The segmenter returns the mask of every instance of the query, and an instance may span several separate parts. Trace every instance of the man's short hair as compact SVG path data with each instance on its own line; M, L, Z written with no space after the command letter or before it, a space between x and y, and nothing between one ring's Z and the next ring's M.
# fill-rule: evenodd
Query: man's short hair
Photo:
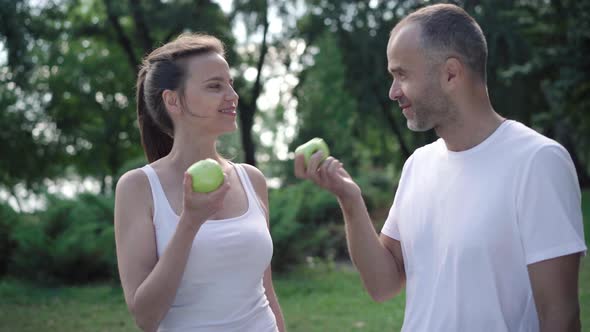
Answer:
M391 31L391 35L395 34L402 26L412 23L417 23L421 28L421 43L425 51L425 55L435 61L445 61L447 57L456 57L465 64L481 79L486 83L487 45L484 34L477 22L464 10L456 5L446 4L437 4L424 7L410 14L400 21Z

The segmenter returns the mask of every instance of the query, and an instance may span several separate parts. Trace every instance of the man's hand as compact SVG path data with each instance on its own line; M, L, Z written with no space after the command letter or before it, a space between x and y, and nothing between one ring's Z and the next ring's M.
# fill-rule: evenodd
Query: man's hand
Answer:
M361 190L344 168L342 163L336 159L330 156L321 163L321 152L317 152L310 158L308 167L306 169L304 158L301 154L295 156L295 165L294 169L296 178L309 179L322 188L329 191L342 200L351 199L357 197L361 194Z

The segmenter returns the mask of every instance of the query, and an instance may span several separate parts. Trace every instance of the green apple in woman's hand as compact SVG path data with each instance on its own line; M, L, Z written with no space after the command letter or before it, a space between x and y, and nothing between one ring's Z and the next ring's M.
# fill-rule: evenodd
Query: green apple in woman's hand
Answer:
M322 138L318 138L316 137L305 143L296 148L295 153L296 155L303 154L305 161L305 165L307 166L312 155L318 151L322 151L322 157L321 161L325 160L330 154L329 148L325 142Z
M207 193L216 190L224 181L224 175L221 167L217 161L210 158L199 161L190 166L186 171L192 176L192 187L195 192Z

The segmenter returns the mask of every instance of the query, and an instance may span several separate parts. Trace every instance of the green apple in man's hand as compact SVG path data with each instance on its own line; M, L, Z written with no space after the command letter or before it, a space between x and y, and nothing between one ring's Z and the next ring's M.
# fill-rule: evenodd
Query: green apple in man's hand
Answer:
M211 158L207 158L196 162L187 169L187 173L191 174L193 191L197 192L206 193L216 190L224 181L224 175L221 167L217 161Z
M303 144L296 148L295 153L296 155L301 154L305 155L304 156L306 168L312 155L318 151L322 151L322 158L320 164L331 154L328 147L324 140L316 137Z

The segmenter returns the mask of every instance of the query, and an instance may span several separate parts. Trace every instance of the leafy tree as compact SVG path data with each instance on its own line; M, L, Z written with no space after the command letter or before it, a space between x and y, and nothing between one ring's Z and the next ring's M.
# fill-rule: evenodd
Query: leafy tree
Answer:
M296 95L298 102L298 135L291 145L291 151L299 145L314 137L323 137L331 148L331 153L347 164L356 163L359 159L359 149L355 145L355 141L350 139L353 135L354 124L358 119L356 100L348 93L346 83L346 69L343 63L341 54L335 39L331 34L325 33L318 41L318 52L314 58L314 64L304 73L305 77L296 90Z
M590 114L586 111L590 105L590 61L587 56L590 51L590 37L588 33L590 26L590 3L582 1L565 1L538 2L534 8L524 5L520 15L527 23L523 34L533 47L530 59L523 65L531 72L530 76L537 78L535 86L539 90L545 107L534 110L533 123L547 135L562 143L570 152L577 171L580 182L583 187L590 187L590 154L587 147L590 142Z
M572 156L581 185L585 187L590 185L589 166L590 158L586 148L590 138L588 131L590 123L590 117L584 110L589 103L588 94L590 83L587 72L590 65L586 55L590 48L590 39L587 32L590 7L586 2L566 1L485 1L466 1L465 6L482 26L488 42L489 55L488 68L488 84L493 105L502 114L521 121L563 144Z
M589 167L590 156L586 147L590 138L588 134L589 116L584 110L588 104L589 88L587 52L589 48L588 25L590 14L589 5L585 2L562 0L544 1L466 0L454 2L466 9L480 23L488 41L488 83L492 104L503 115L521 121L563 144L572 155L582 186L590 186ZM368 149L374 163L382 165L392 162L391 156L398 156L397 167L418 146L434 140L434 133L416 134L405 129L403 117L386 97L390 81L387 73L385 52L390 30L398 20L411 11L426 4L422 1L359 1L349 0L334 2L307 0L308 12L299 22L297 35L303 37L309 46L315 45L324 32L332 33L341 49L346 73L347 90L356 101L358 115L352 139L362 141ZM397 144L392 145L390 138Z
M269 12L269 4L268 0L258 0L254 1L234 0L234 9L230 17L235 22L240 18L242 18L247 30L247 37L262 30L262 40L259 47L256 48L254 52L247 54L243 54L245 62L241 68L246 68L252 66L256 67L256 76L253 83L249 84L243 79L238 80L237 85L240 90L249 93L240 93L239 119L240 123L240 132L245 162L252 165L256 165L255 144L252 134L252 129L257 108L257 101L263 90L263 86L262 71L268 51L269 27L268 10Z
M23 192L23 187L39 190L45 177L55 176L63 170L57 165L64 157L52 132L53 127L42 110L50 97L47 93L47 87L42 85L38 86L35 83L37 79L47 73L48 67L39 68L35 67L43 53L32 39L39 29L37 22L31 15L32 8L25 1L2 1L0 3L0 54L6 54L6 59L0 59L0 153L3 157L0 161L0 188L10 193L22 211L21 201L27 197ZM52 10L47 10L53 16L57 14ZM46 33L51 34L52 29L48 29Z
M242 73L249 69L255 69L256 74L252 82L247 82L244 78L244 74L240 75L236 83L240 93L240 105L239 109L240 131L245 162L253 165L257 164L257 152L260 142L253 129L254 123L262 117L267 117L261 121L267 121L271 118L259 113L258 102L265 90L265 86L269 81L270 76L275 75L278 63L290 57L288 44L291 39L287 27L293 19L297 1L263 0L233 0L233 9L229 16L231 21L234 25L240 23L245 27L245 40L239 45L241 61L238 67ZM270 33L271 17L277 17L285 27L281 33ZM262 156L266 157L266 151L262 151ZM285 62L284 67L288 68L289 64ZM263 158L264 163L268 162L267 158Z
M112 178L126 161L142 154L135 122L134 86L136 73L141 57L160 44L169 40L184 31L204 31L220 37L228 46L230 62L236 57L228 20L217 4L207 0L193 1L154 2L98 0L80 0L58 1L35 5L23 0L9 1L1 8L2 26L0 35L9 56L0 73L0 80L6 83L0 104L8 110L0 115L2 127L12 124L2 137L3 149L7 149L7 155L21 155L17 162L3 162L1 176L8 191L13 191L16 184L23 182L30 188L32 183L41 184L44 178L74 174L84 177L90 176L101 180L101 190L108 193L114 186ZM5 143L18 136L23 139L16 144L10 145ZM23 148L29 150L27 154L20 153Z
M299 21L298 27L301 35L309 46L316 46L323 33L329 33L333 35L342 54L343 63L346 70L345 86L350 96L356 100L356 115L350 139L361 142L365 149L365 159L376 165L384 165L392 163L399 167L418 145L433 139L432 134L413 134L405 129L405 120L395 105L388 97L388 91L391 81L387 68L386 49L390 30L400 18L417 4L413 1L370 1L372 2L348 0L337 2L330 2L315 0L306 1L308 8L307 14ZM334 91L324 91L325 95L337 93Z

